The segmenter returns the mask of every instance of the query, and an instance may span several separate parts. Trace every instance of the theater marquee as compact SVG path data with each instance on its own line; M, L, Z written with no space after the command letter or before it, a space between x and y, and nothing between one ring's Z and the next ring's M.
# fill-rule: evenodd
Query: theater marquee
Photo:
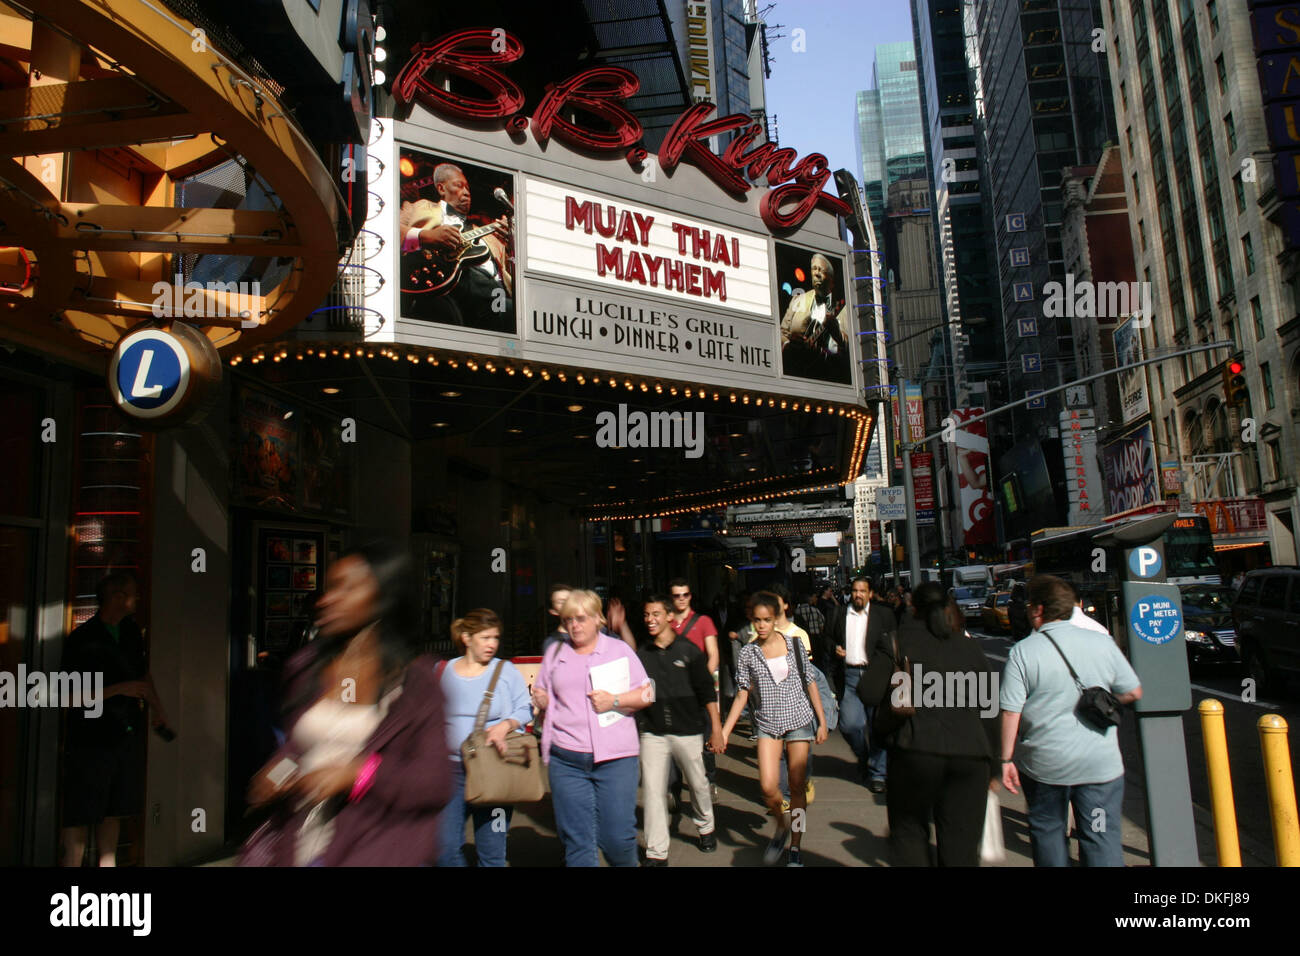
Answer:
M848 207L823 189L830 176L823 157L759 144L746 116L710 119L712 104L691 106L669 132L659 156L638 152L639 124L616 105L604 74L598 103L616 132L585 134L563 120L550 96L579 96L585 85L581 76L564 81L526 118L519 110L529 108L501 80L503 102L483 99L471 117L413 71L468 40L453 38L429 45L398 77L396 89L409 97L410 115L386 128L370 148L386 168L399 170L371 184L385 210L368 225L384 242L383 253L368 261L386 280L366 301L379 327L368 339L679 381L860 404L861 357L847 256L837 216ZM740 134L721 155L708 151L706 135L725 127ZM447 224L475 243L459 260L445 247ZM484 120L500 116L497 129Z

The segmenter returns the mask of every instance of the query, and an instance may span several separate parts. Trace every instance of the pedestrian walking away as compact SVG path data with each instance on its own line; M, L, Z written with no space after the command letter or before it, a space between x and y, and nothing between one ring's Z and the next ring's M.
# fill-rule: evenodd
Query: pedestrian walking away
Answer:
M816 684L804 667L805 654L794 640L778 632L775 626L781 610L780 597L764 592L754 597L753 618L757 639L742 649L737 669L738 693L723 729L724 745L751 696L756 697L753 715L759 738L757 742L760 785L764 800L775 823L775 831L764 852L764 862L771 866L781 859L787 840L792 843L788 866L802 866L801 841L806 825L806 799L805 784L807 759L813 742L824 743L828 730ZM789 819L783 810L778 774L782 755L787 757L789 766L790 810Z
M446 737L450 760L451 796L442 816L438 865L444 867L466 867L463 847L467 817L472 821L478 866L505 867L507 862L506 846L513 807L471 806L465 800L465 772L459 748L473 730L478 711L497 673L487 714L486 742L506 756L508 735L521 732L533 715L525 679L511 662L494 659L500 644L501 619L491 610L479 608L471 611L451 624L453 647L463 648L462 656L437 664L445 706Z
M560 612L569 637L553 645L544 659L532 688L533 704L545 714L541 753L548 767L557 830L563 846L566 867L598 866L598 850L611 866L637 866L636 810L640 750L636 722L628 716L653 702L653 689L638 657L623 640L600 633L606 622L600 596L591 590L574 589Z
M1002 782L1013 795L1024 785L1032 852L1036 866L1069 866L1067 815L1072 806L1076 820L1080 863L1084 866L1123 866L1122 813L1124 770L1116 726L1097 727L1078 708L1082 688L1105 687L1124 705L1140 699L1143 691L1134 670L1111 638L1069 622L1075 610L1074 591L1067 581L1042 574L1028 582L1027 603L1034 631L1010 650L1000 685Z
M654 594L645 603L644 620L652 642L641 647L637 654L654 686L654 701L639 712L641 782L644 812L646 866L667 866L669 843L668 797L670 766L674 761L683 770L691 795L691 818L699 836L699 849L710 853L717 849L712 798L703 760L706 733L711 751L724 750L719 709L704 653L690 641L678 637L669 624L670 599Z
M989 790L997 786L998 766L995 758L998 728L995 672L976 641L964 639L964 614L938 582L926 582L913 593L912 608L900 619L895 636L886 635L873 649L867 671L858 687L862 697L877 702L873 730L888 747L890 774L887 801L891 865L928 866L931 862L930 832L933 825L938 866L978 866ZM938 700L911 681L924 674L923 686L942 688Z

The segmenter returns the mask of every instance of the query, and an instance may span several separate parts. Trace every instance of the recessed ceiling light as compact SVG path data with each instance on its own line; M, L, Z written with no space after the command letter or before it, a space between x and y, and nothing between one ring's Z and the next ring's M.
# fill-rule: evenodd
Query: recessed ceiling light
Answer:
M583 405L574 403L567 406L568 411L576 413L582 411L584 407Z
M523 429L516 427L512 427L505 430L511 434L522 434Z
M321 389L324 394L330 395L339 394L340 389L336 387L325 387Z
M461 392L452 390L447 390L439 393L441 397L450 398L459 398L462 394Z
M637 463L641 462L642 459L638 458L634 458L630 460L633 463Z
M441 428L448 427L450 423L441 421L433 423L433 427L437 428Z
M751 472L757 471L757 467L756 466L752 466L748 468L748 471Z
M612 484L607 486L609 490L615 490L617 486Z
M652 475L657 473L653 470L648 470L644 473L647 475Z
M573 437L576 439L586 439L592 437L588 434L577 434Z
M733 432L735 433L730 433L730 437L734 438L738 438L743 437L743 432Z

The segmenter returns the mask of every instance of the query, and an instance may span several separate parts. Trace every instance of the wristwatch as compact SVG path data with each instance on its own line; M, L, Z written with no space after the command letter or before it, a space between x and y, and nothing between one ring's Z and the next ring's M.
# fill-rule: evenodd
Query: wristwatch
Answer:
M617 710L619 707L619 698L616 694L613 699L613 710Z

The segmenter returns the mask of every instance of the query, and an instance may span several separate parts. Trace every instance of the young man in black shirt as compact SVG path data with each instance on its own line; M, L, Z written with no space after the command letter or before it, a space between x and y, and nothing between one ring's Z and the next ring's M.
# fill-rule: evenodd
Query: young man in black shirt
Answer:
M669 843L668 791L670 768L674 760L681 767L691 792L691 816L700 836L700 850L713 853L717 846L712 801L703 758L704 735L708 729L710 750L723 750L720 717L713 681L705 653L689 640L679 638L669 621L670 600L662 595L653 595L645 605L644 620L651 639L638 650L638 655L653 684L655 702L637 713L640 736L640 752L647 866L666 866Z
M99 866L115 866L121 818L142 812L147 722L166 731L167 720L146 665L146 652L142 632L133 619L138 596L136 580L129 572L117 571L106 576L97 588L98 613L73 631L66 640L61 667L66 672L98 672L104 674L104 711L98 718L87 718L81 710L71 710L68 715L64 761L63 860L65 866L80 866L91 826L95 826ZM153 710L148 722L142 701Z

